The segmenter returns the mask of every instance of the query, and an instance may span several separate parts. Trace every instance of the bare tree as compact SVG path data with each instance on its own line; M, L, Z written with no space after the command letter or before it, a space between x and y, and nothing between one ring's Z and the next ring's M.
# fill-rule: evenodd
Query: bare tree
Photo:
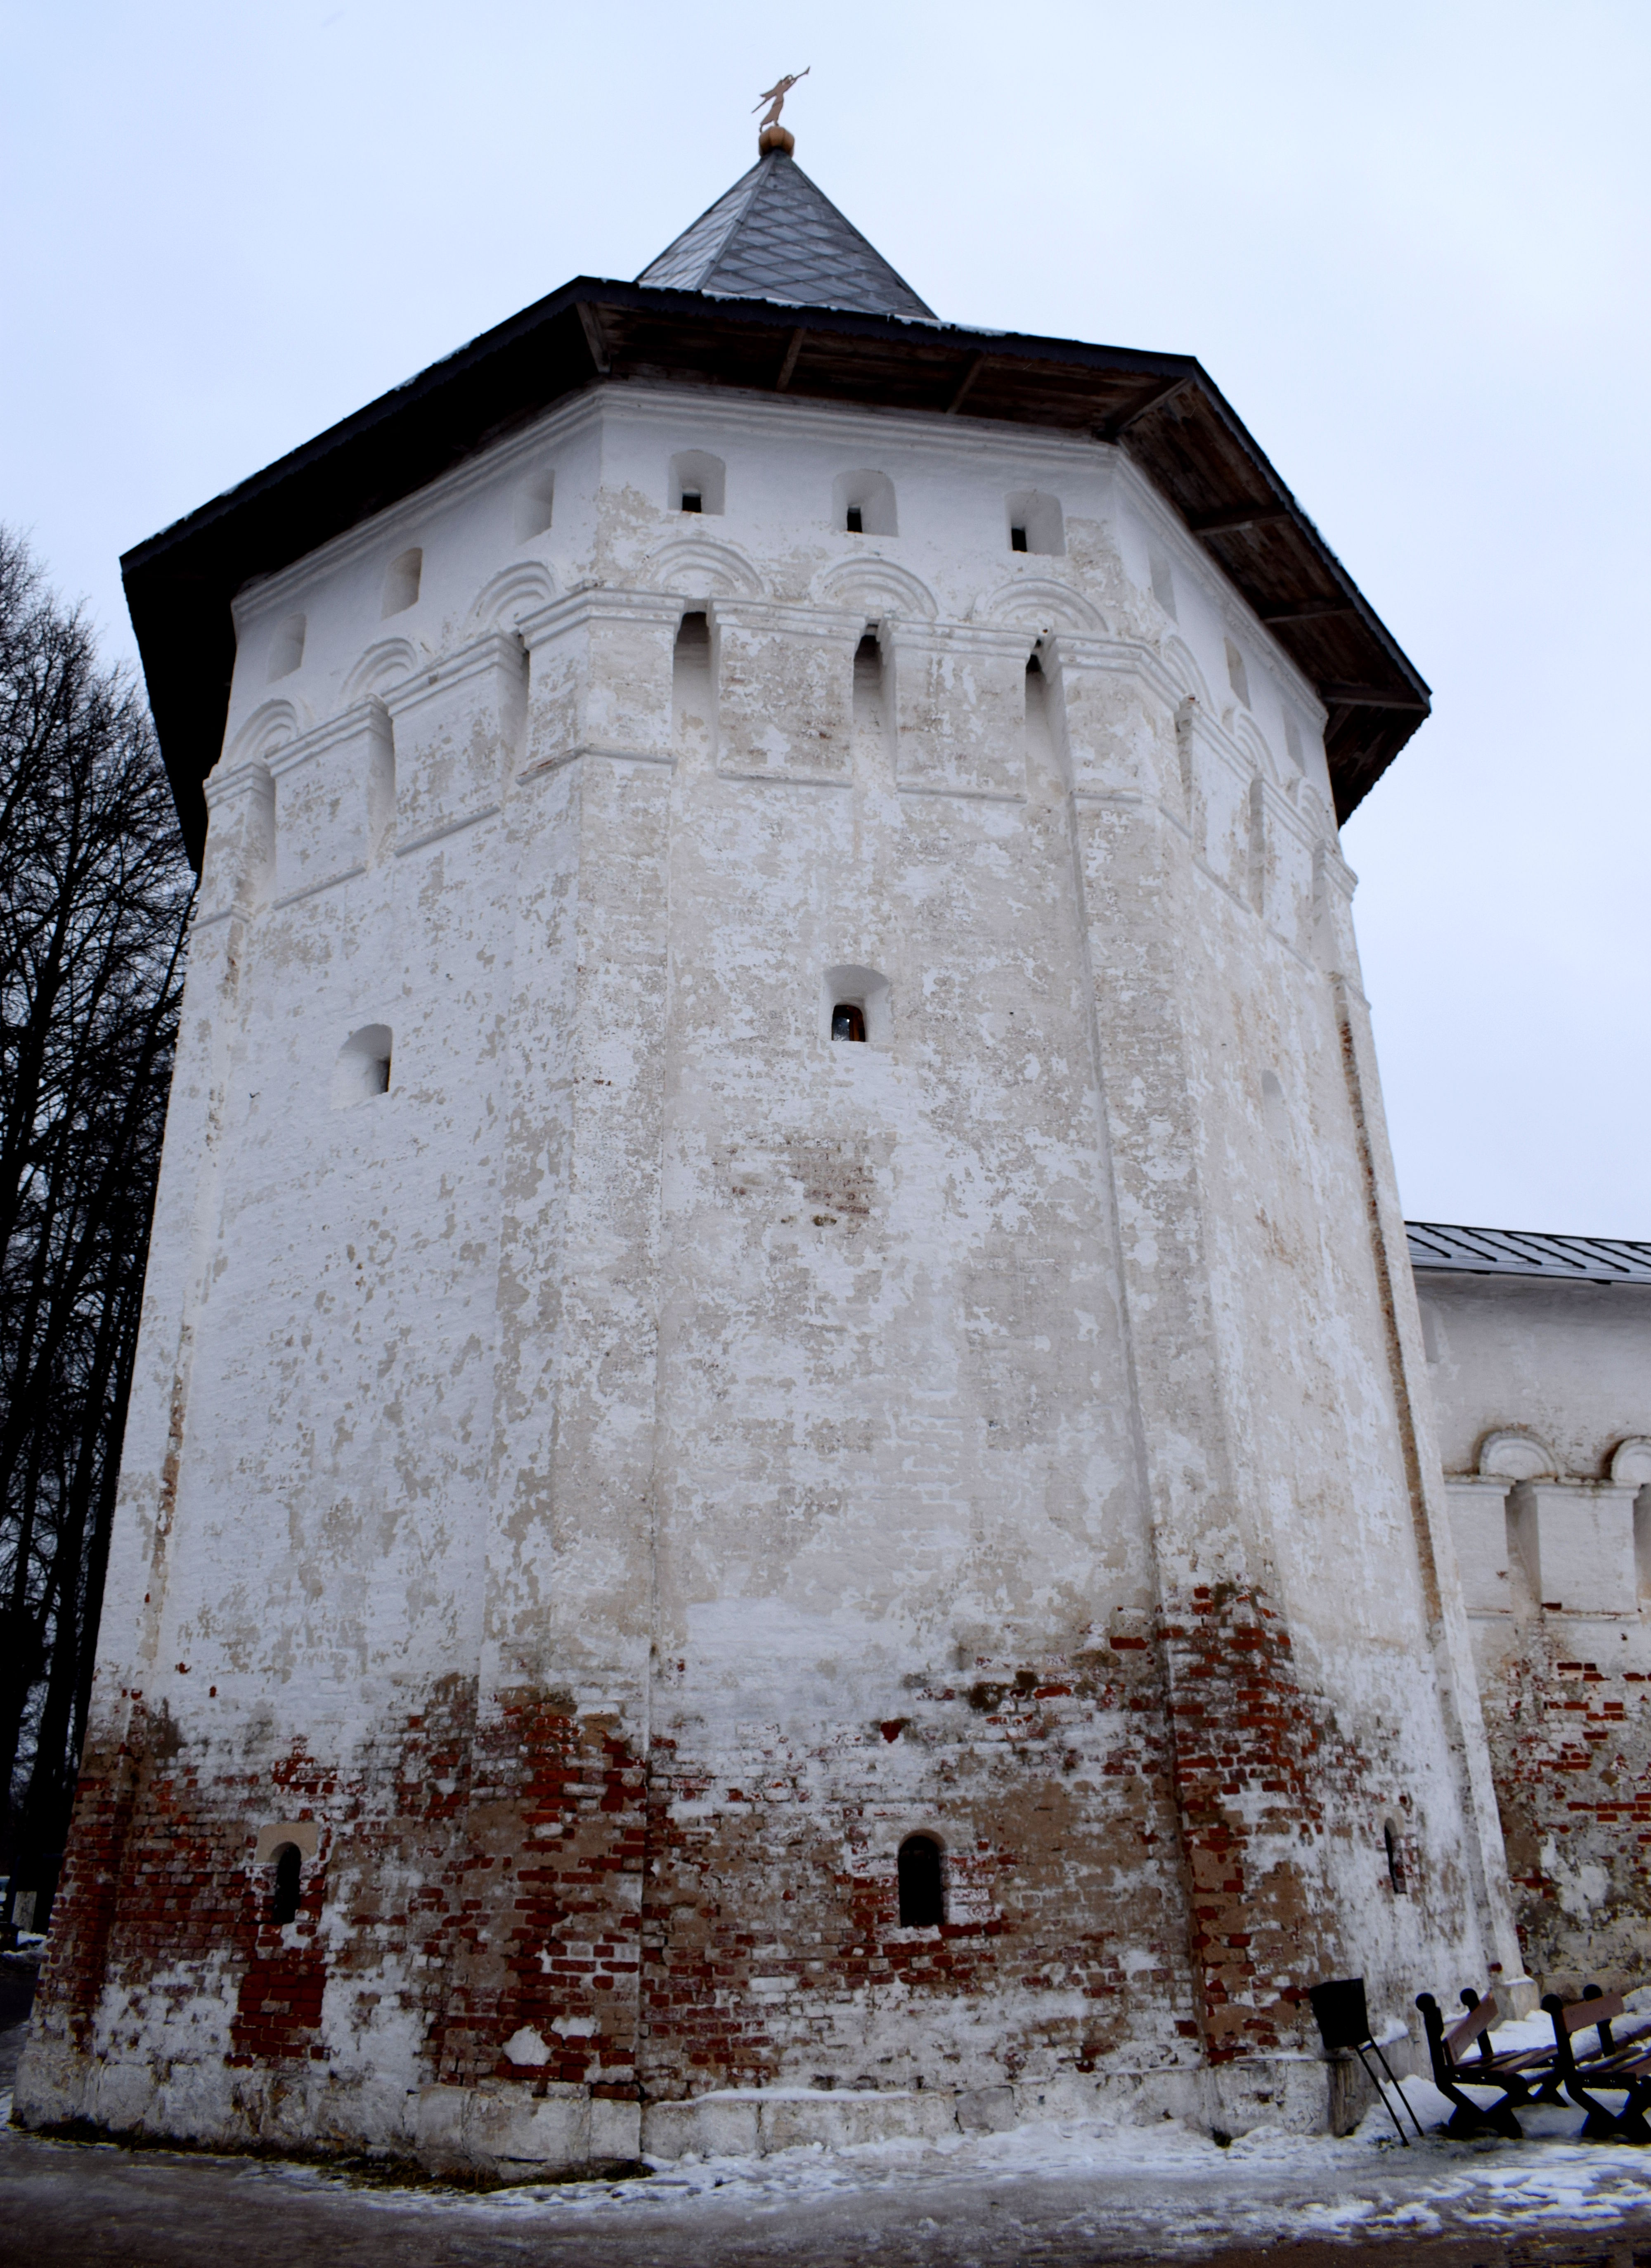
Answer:
M126 676L99 665L87 622L47 591L24 543L0 529L0 1786L8 1792L5 1859L13 1890L35 1889L38 1916L54 1889L82 1744L180 1004L190 880L169 787L144 704Z

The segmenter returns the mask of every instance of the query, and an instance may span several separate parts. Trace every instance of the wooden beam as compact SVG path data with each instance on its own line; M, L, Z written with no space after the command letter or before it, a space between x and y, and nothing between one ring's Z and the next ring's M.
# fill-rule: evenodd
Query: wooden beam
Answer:
M792 330L776 383L776 390L787 390L798 360L805 335L805 328L800 326Z
M1338 596L1320 596L1258 609L1259 619L1267 625L1306 621L1357 612L1357 608L1351 601Z
M1270 503L1245 504L1200 514L1187 515L1187 524L1192 532L1200 535L1238 531L1257 525L1271 523L1290 517L1291 507L1286 504Z
M1424 697L1377 688L1339 682L1319 683L1315 689L1326 706L1385 710L1416 714L1430 713L1430 703Z
M982 351L975 355L946 405L944 415L957 415L967 395L980 376L987 360L986 353Z
M1095 430L1095 438L1106 442L1115 442L1140 419L1153 410L1163 406L1197 382L1192 375L1185 375L1157 381L1121 413L1100 423Z
M580 302L577 306L577 312L592 361L598 374L607 375L611 368L611 362L597 311L587 303Z

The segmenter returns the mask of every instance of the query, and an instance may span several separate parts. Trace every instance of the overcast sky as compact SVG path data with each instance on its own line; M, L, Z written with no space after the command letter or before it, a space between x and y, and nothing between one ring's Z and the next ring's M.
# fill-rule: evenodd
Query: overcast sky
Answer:
M121 551L573 275L631 276L752 161L753 96L783 70L813 70L787 107L801 164L946 318L1200 356L1433 687L1436 712L1346 830L1405 1208L1426 1219L1651 1239L1651 1058L1646 1016L1651 787L1645 667L1651 9L1640 4L1288 4L834 0L829 7L613 0L606 6L339 0L30 2L1 7L5 350L0 357L0 516L26 531L62 591L88 599L112 652L133 654L116 565Z

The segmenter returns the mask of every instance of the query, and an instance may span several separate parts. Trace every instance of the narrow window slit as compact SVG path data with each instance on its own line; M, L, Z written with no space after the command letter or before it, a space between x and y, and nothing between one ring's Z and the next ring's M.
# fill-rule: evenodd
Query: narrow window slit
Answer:
M1025 526L1012 526L1010 531L1010 548L1013 552L1024 553L1028 551L1027 533Z
M910 1836L900 1845L898 1855L899 1926L915 1928L942 1926L944 1918L940 1846L933 1837L921 1834Z
M862 637L855 652L853 668L853 714L856 730L875 734L881 731L884 719L884 659L880 643L874 627Z
M862 1008L858 1004L844 1002L835 1005L833 1012L831 1036L833 1042L863 1042L866 1038L864 1015Z
M1397 1895L1406 1895L1407 1888L1401 1841L1394 1824L1391 1820L1384 1823L1383 1834L1390 1883Z
M846 512L846 532L859 534L863 533L863 510L860 505L849 505Z
M275 1886L270 1918L275 1926L283 1926L295 1921L298 1911L300 1890L301 1854L297 1845L289 1843L282 1845L275 1855Z
M680 743L708 747L713 729L715 711L713 657L708 619L704 612L686 613L680 622L673 652L672 713L674 733Z
M702 497L699 490L685 490L682 495L680 508L684 512L701 513L702 509Z

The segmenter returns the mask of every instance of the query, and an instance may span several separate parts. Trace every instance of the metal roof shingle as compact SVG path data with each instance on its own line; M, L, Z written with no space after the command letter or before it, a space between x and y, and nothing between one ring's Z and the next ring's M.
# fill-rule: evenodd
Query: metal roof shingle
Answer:
M1599 1283L1651 1282L1651 1243L1407 1221L1406 1234L1413 1270L1505 1275Z
M708 296L767 300L933 320L933 312L785 151L770 151L637 277L639 284L704 292Z

